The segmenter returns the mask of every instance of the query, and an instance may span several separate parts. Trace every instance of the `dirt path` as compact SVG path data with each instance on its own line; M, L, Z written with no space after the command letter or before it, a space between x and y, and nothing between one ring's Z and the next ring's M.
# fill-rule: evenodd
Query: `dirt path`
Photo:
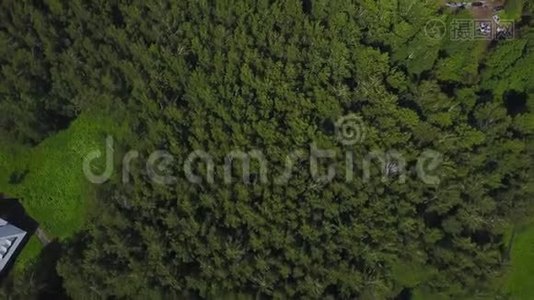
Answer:
M486 1L487 7L474 7L470 8L470 10L473 15L475 19L491 19L494 14L493 8L495 7L502 6L504 5L506 1L502 0L497 0L493 1Z
M444 6L448 3L462 3L467 2L465 3L481 2L486 5L479 7L475 6L468 8L471 13L475 19L491 19L494 14L493 8L495 7L502 6L506 4L506 0L481 0L477 1L463 0L443 0L442 2Z
M47 246L51 241L51 240L44 231L41 227L38 227L35 233L37 237L40 241L43 246Z

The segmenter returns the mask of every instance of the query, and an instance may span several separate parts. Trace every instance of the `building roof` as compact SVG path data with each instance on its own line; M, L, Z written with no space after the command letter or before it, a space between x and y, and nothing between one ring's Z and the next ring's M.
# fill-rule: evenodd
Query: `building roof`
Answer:
M0 218L0 273L13 257L14 253L16 252L24 238L26 234L26 232L15 226Z

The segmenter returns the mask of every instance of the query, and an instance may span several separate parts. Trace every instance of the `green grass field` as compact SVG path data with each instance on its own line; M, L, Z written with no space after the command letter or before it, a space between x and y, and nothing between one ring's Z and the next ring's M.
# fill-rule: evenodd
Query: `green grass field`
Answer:
M104 151L106 134L111 134L117 128L112 120L92 115L81 115L73 122L69 128L48 138L38 145L32 148L14 148L10 143L0 142L0 191L12 197L19 199L28 214L35 219L51 238L65 239L71 236L82 227L95 190L93 185L84 177L82 166L83 159L90 151L97 150ZM19 256L15 269L27 263L39 254L41 246L35 236L31 238Z
M534 280L534 224L532 224L519 231L513 244L511 256L511 266L506 281L506 289L511 295L513 299L534 299L534 288L533 284Z

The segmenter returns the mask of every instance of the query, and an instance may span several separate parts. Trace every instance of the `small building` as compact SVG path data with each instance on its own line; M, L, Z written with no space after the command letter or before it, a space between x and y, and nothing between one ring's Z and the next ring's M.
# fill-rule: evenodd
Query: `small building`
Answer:
M11 224L5 220L0 218L0 273L7 266L11 259L14 259L14 256L20 246L24 245L22 243L27 233L21 229Z

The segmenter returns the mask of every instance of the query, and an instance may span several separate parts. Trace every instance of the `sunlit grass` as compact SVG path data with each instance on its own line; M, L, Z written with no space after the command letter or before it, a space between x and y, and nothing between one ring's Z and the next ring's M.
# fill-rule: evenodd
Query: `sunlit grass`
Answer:
M513 299L534 299L534 289L532 285L534 274L534 223L520 231L517 235L513 244L511 256L511 264L507 280L507 289L510 293Z
M35 147L30 149L21 147L17 148L5 143L0 144L0 191L20 200L29 215L36 220L43 229L53 237L66 238L70 236L81 228L85 220L87 206L93 187L86 179L82 170L82 164L84 156L91 151L99 149L104 152L106 132L114 127L113 122L101 117L82 115L72 123L69 128L47 139Z

